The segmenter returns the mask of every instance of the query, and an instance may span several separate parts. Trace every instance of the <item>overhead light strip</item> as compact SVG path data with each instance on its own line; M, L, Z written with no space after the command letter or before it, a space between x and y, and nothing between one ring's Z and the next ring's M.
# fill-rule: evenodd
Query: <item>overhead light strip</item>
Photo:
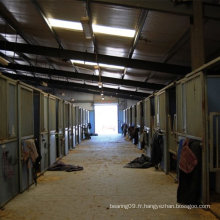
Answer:
M124 37L128 37L133 38L135 34L135 30L127 29L117 28L104 26L92 24L94 25L92 25L94 33L98 33L110 35L120 36Z
M135 34L135 30L129 29L118 28L105 26L94 24L92 24L92 28L94 33L99 33L108 35L112 35L126 37L133 38ZM83 30L81 22L77 22L62 20L50 18L48 18L48 20L51 26L54 27L62 28L72 30L76 30L81 31Z
M95 66L99 65L97 66L102 67L113 69L115 69L124 70L125 68L126 67L120 66L107 64L101 63L98 64L94 62L89 62L81 60L72 60L70 61L74 64L81 64L91 66Z
M48 18L48 20L51 26L53 27L57 27L67 29L74 30L78 30L82 31L83 30L82 26L80 22L77 22L62 20L50 18Z

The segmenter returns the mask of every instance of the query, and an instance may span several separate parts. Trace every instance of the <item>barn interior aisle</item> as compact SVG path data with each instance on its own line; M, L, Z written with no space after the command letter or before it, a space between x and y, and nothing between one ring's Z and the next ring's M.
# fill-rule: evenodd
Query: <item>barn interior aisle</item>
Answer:
M68 155L62 158L64 163L83 166L85 170L75 172L53 171L46 171L38 180L38 186L30 186L29 190L17 196L4 207L0 212L0 218L5 220L14 219L20 220L29 219L41 220L44 219L63 219L67 220L78 219L178 219L184 219L187 214L187 219L216 219L210 212L199 209L181 209L157 208L155 205L175 205L177 185L170 175L166 175L161 171L154 168L144 169L131 169L122 167L127 163L142 154L142 151L136 148L132 143L127 141L120 135L103 136L94 137L90 140L86 140L79 145L76 149L70 151ZM133 208L135 203L136 206L143 205L153 205L151 208ZM116 208L116 205L123 205L123 208Z

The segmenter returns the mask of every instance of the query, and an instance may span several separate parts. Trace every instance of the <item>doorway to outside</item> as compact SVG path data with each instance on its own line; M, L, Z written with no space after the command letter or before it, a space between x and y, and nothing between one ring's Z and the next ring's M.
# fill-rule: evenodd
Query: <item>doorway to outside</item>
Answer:
M116 104L95 104L95 133L100 134L118 134L118 105Z

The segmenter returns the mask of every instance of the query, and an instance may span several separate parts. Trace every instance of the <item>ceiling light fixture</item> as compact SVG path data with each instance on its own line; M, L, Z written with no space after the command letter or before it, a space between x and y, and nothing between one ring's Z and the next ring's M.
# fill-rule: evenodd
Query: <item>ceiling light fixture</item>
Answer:
M84 65L95 66L99 65L101 67L115 69L124 70L125 68L124 66L120 66L108 64L100 63L99 64L94 62L85 61L81 60L72 60L70 61L74 64L82 64Z
M80 22L77 22L62 20L50 18L48 18L48 20L51 26L56 27L67 29L74 30L78 30L82 31L83 30L82 26Z
M97 75L98 74L99 74L99 78L98 87L101 88L102 88L103 85L101 79L101 72L98 64L97 66L95 66L96 71L95 69Z
M85 65L96 66L98 64L94 62L89 62L85 61L84 65L85 63Z
M92 25L94 33L99 33L103 34L112 35L118 36L127 37L133 38L135 34L135 30L120 28L111 27L99 25L94 24Z
M80 20L83 30L84 34L86 39L92 39L93 34L93 30L92 29L89 21L89 17L87 16L85 17L81 17L81 20Z
M118 69L123 70L126 68L122 66L113 65L100 63L99 65L100 67L104 67L114 69Z
M105 26L94 24L92 24L92 27L88 28L89 20L85 17L83 18L81 18L81 22L77 22L62 20L50 18L48 18L48 20L51 26L54 27L62 28L72 30L77 30L81 31L84 30L85 35L89 36L90 33L92 38L93 33L99 33L103 34L110 35L125 37L133 38L135 35L135 30L130 29L118 28Z
M99 67L97 64L96 66L94 66L95 71L95 75L97 75L98 76L100 72Z
M71 60L72 63L77 64L85 64L85 62L81 60Z
M103 100L104 100L104 97L100 98Z
M98 87L101 88L102 88L103 84L102 86L102 82L98 82Z

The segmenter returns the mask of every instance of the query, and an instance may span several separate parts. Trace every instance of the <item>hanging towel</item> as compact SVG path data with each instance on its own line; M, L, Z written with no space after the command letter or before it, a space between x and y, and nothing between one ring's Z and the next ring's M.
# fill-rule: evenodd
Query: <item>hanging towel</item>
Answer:
M186 141L184 143L181 153L179 164L179 168L186 173L191 173L197 164L198 163L197 159L195 155L189 147L188 144L189 144L189 140L187 138Z
M35 162L38 157L38 154L35 143L34 139L26 139L28 140L24 140L22 147L22 159L24 162L28 161L28 168L31 168L32 166L29 159L31 159L32 163L36 163Z

